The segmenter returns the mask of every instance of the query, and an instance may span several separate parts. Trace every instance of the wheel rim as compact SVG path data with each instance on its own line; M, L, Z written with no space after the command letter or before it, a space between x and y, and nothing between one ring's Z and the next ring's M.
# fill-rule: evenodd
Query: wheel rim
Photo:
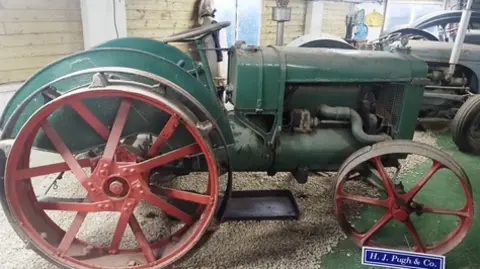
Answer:
M379 146L354 157L348 160L339 173L335 190L334 200L337 218L344 232L359 246L371 246L405 250L442 255L453 249L463 240L471 226L473 218L473 202L471 188L468 178L451 157L447 156L435 149L422 144L411 142L398 142L383 143ZM457 178L466 203L458 209L440 208L420 203L416 200L423 188L432 181L432 177L442 169L450 170ZM423 156L433 161L426 173L417 181L411 182L412 187L407 191L403 190L403 185L400 189L399 184L394 184L384 165L386 155L399 154L406 154L410 153ZM378 172L380 183L385 187L382 191L386 193L386 199L365 196L348 194L343 190L351 173L360 167L369 164ZM418 229L411 220L418 215L424 218L425 214L453 216L460 219L459 224L441 239L431 243L426 241L423 235L419 234ZM381 208L383 216L364 232L359 232L355 226L350 223L343 207L344 202L352 202L377 208ZM386 229L386 225L393 223L404 227L414 242L407 247L398 245L380 243L373 237ZM363 216L369 217L368 213L363 212Z
M472 121L471 127L469 129L469 134L471 139L475 141L479 141L480 139L480 115L476 115Z
M92 89L72 92L51 101L35 113L22 128L14 143L6 165L5 178L5 194L11 212L21 236L29 239L38 252L64 266L78 268L133 268L162 268L176 261L190 250L205 232L214 215L218 197L217 173L216 162L209 142L197 129L194 117L174 103L147 91L119 88ZM162 196L192 202L199 205L196 214L192 216L164 200L150 189L146 178L151 169L185 157L202 153L208 169L208 180L205 194L197 194L176 189L162 188ZM107 142L101 158L76 160L57 132L48 121L47 117L65 105L69 105ZM146 160L137 163L136 156L124 148L119 146L122 130L132 108L132 100L143 102L170 115L169 119L148 151ZM32 185L33 178L63 171L72 172L88 193L88 200L71 202L60 198L54 201L37 201ZM181 220L184 225L172 234L157 239L152 243L147 241L146 236L133 212L142 200L155 206L166 214ZM76 237L87 215L95 212L119 212L120 216L108 247L97 246L84 241ZM41 128L63 158L64 162L38 167L28 167L34 139ZM105 98L120 97L122 100L110 131L82 104L82 100L100 97ZM172 135L179 126L183 126L190 134L195 142L166 153L158 155L158 150ZM64 231L46 214L46 210L77 212L69 228ZM137 248L123 249L119 247L128 225L131 229L137 244ZM93 170L89 177L82 168L89 168Z

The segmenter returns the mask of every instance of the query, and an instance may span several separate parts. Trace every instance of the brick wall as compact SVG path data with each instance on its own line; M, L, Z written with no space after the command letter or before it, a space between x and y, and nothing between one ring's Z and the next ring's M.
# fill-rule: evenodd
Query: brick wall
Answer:
M42 67L55 60L83 49L83 40L80 5L79 0L0 0L0 83L16 82L25 80Z
M286 44L298 37L304 34L306 12L307 6L307 0L291 0L288 6L292 8L292 16L291 21L285 23L284 43ZM276 31L277 23L272 20L272 7L276 6L276 0L264 0L264 7L262 15L261 36L261 45L272 45L276 43Z
M191 17L194 6L195 0L126 0L126 6L127 26L128 36L153 38L157 39L189 29L192 26ZM182 49L186 49L186 45L182 44L172 44Z
M334 35L341 37L344 37L346 33L345 16L349 14L350 11L354 9L355 4L350 3L346 3L331 1L325 1L324 4L323 18L322 27L322 32Z
M178 32L188 29L191 25L190 17L193 10L195 0L126 0L127 24L128 36L132 36L154 38L158 39L169 35ZM307 5L306 0L291 0L289 7L292 7L292 20L285 25L285 44L296 38L304 33L305 18ZM275 0L264 0L264 8L262 14L262 18L261 45L267 45L274 44L276 35L276 23L271 20L272 16L272 7L276 6ZM181 48L185 48L185 46L174 44Z

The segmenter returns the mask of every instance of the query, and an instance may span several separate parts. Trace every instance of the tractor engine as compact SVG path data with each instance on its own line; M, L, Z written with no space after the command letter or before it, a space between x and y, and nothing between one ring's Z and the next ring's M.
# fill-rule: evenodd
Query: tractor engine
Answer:
M257 161L241 162L247 165L239 169L252 170L269 168L273 172L279 171L314 170L335 170L347 156L360 147L390 139L412 139L417 113L422 101L423 88L426 81L427 67L425 63L405 55L386 52L351 51L315 48L290 48L246 46L240 43L230 53L229 83L228 87L229 99L235 106L235 112L231 114L232 130L246 134L237 142L236 150L232 155L241 158L242 151L249 150L248 158L255 157ZM257 141L258 147L245 149L241 141Z

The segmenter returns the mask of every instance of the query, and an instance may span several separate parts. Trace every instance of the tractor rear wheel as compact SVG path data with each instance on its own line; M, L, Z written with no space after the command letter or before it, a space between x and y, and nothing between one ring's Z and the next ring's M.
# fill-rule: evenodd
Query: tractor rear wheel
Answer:
M5 211L13 228L29 247L46 259L62 268L88 269L99 268L124 268L155 269L164 268L186 255L201 239L213 222L218 198L218 178L217 163L209 140L195 116L183 106L150 91L112 85L102 88L76 90L53 99L33 114L20 130L12 146L6 165L1 197L8 206ZM130 113L142 113L138 109L138 104L148 106L169 117L166 123L143 154L131 150L122 138ZM76 112L105 142L99 155L93 157L86 154L76 155L68 148L76 143L54 124L51 116L66 108ZM207 173L205 177L196 179L194 185L203 190L197 193L174 187L151 186L149 179L152 169L179 163L192 157L204 159ZM119 100L116 116L106 123L100 120L85 104L86 100ZM36 151L34 146L38 139L48 140L55 152L49 155ZM174 147L169 143L178 131L182 135L190 135L191 144ZM171 198L197 204L195 212L186 212L170 202ZM42 189L55 177L55 197L44 197ZM56 181L63 176L62 185L68 181L78 187L72 189L57 187ZM175 223L161 221L159 214L176 218ZM47 164L53 155L60 160ZM81 139L82 129L76 135ZM141 212L146 207L150 212Z
M474 95L467 100L460 108L453 119L451 128L452 132L453 140L461 152L476 154L480 154L480 95Z
M343 231L359 246L369 246L442 255L450 251L460 244L467 234L472 224L474 215L472 189L467 175L452 157L431 146L417 142L397 140L379 143L359 150L346 160L338 172L334 190L334 202L337 219ZM360 172L374 168L375 172L375 179L382 187L373 189L369 183L363 185L349 179L350 174L355 171Z

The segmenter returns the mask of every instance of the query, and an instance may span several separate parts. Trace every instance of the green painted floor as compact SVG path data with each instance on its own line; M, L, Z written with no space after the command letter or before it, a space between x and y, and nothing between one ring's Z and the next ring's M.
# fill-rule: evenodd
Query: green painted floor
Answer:
M475 269L480 268L480 210L477 205L480 205L480 157L475 157L458 152L449 135L445 134L437 134L437 143L440 148L452 154L455 159L459 162L468 175L472 184L474 201L475 201L475 218L471 229L465 240L454 250L450 252L446 255L446 268L459 269ZM342 269L375 268L361 265L361 249L348 240L341 242L334 252L324 256L322 263L322 268ZM447 204L458 203L455 198L460 193L458 183L451 183L452 176L445 175L443 179L436 181L428 192L438 194L426 200L433 202L435 206L439 206ZM442 231L450 228L455 221L447 219L442 216L440 220L421 220L415 223L421 236L429 236L434 233L442 233ZM428 169L429 165L422 165L418 165L410 172L412 176ZM381 230L381 236L386 240L398 237L397 233L391 233L385 238L385 231ZM374 213L367 211L368 216L374 215ZM364 215L361 219L369 219Z

